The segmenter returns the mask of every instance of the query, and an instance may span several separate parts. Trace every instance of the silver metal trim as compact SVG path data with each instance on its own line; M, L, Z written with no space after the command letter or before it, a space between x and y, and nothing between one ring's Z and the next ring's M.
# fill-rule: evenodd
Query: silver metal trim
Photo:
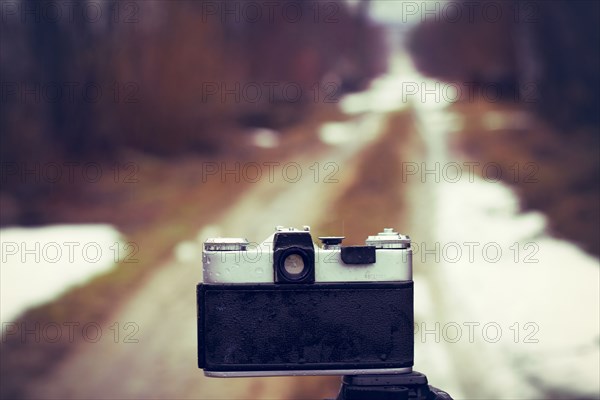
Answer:
M249 243L247 239L243 238L208 238L204 243L204 251L246 251L247 247Z
M359 369L333 370L307 370L285 371L237 371L233 372L213 371L204 371L204 375L208 377L218 377L222 378L237 377L259 377L282 376L303 376L338 375L362 375L385 374L402 374L412 372L412 367L407 367L405 368Z
M347 265L342 262L340 249L324 249L316 247L315 252L315 283L373 282L399 282L412 280L412 249L392 249L384 248L376 250L377 262L373 264ZM271 248L263 244L257 248L253 248L246 251L203 251L203 283L208 284L270 283L274 284L274 274Z
M411 241L409 236L398 233L393 230L393 228L384 228L383 232L381 232L376 235L372 236L368 236L367 240L365 241L366 245L374 246L377 248L382 249L386 248L393 249L406 249L410 247Z
M412 280L412 251L409 237L396 232L391 228L386 228L376 236L369 236L366 245L375 245L377 262L372 264L352 265L345 264L341 258L341 246L337 245L319 247L315 244L315 283L371 282L395 282ZM208 238L204 244L203 259L203 283L208 284L269 283L274 283L273 249L274 233L260 244L254 243L251 246L245 238ZM286 228L279 226L276 231L280 232L301 233L302 231L292 228Z

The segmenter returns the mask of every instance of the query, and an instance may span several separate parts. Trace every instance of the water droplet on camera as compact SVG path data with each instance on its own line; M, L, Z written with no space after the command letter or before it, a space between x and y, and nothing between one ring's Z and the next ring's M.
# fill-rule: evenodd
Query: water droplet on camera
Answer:
M259 267L258 266L255 270L255 273L258 274L262 274L264 272L263 268Z
M379 356L381 360L385 361L387 358L387 354L382 354Z

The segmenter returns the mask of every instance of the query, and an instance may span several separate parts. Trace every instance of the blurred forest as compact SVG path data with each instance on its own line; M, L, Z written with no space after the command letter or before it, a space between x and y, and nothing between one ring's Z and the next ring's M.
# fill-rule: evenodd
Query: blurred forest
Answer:
M481 0L477 6L485 10L487 2L496 15L490 16L482 12L474 12L471 18L462 18L457 21L447 18L425 20L412 33L409 47L417 68L426 75L447 81L465 83L502 85L513 90L501 91L507 101L514 100L514 95L525 97L537 114L563 134L573 134L583 129L597 128L600 121L600 98L598 92L600 85L600 58L596 47L600 44L598 21L600 13L600 2L581 0L570 1L564 0L521 2L515 0L503 1ZM451 2L466 10L471 2L461 0Z
M67 18L65 1L22 0L4 8L0 41L0 70L3 88L0 126L2 145L0 152L3 165L21 170L48 163L115 160L123 150L144 152L155 156L170 157L191 153L212 156L240 150L240 137L254 127L281 129L303 120L328 94L338 99L344 93L365 89L370 80L385 70L386 60L382 28L369 21L362 6L350 8L344 1L327 2L328 9L315 10L315 1L282 0L272 14L262 9L263 16L256 21L213 8L225 6L226 2L182 1L101 2L110 13L92 24L80 11ZM40 217L27 212L27 202L61 188L57 184L32 183L8 168L3 175L1 200L6 205L2 223L38 224ZM254 93L235 99L245 88L251 88L257 84L263 95L255 101ZM63 18L48 18L54 8L63 10ZM9 211L16 202L25 210L13 215ZM279 89L287 84L293 85L287 96ZM245 7L243 2L232 2L233 7ZM279 85L269 94L269 83ZM289 23L295 12L302 16ZM102 95L96 96L95 88L100 88ZM294 95L299 87L303 96ZM280 12L286 7L294 12Z
M484 13L473 13L473 18L462 18L457 22L446 18L424 21L412 31L407 46L418 70L426 76L471 87L460 92L466 97L452 104L452 110L463 118L463 128L454 134L452 146L457 153L476 161L499 163L505 183L512 186L519 195L523 209L540 211L548 216L553 234L574 241L593 254L600 255L600 157L600 52L600 2L583 0L573 1L561 0L521 2L515 0L498 2L483 0L477 3L482 10L488 4L500 16L491 23ZM528 164L535 165L537 180L532 184L523 179L511 179L511 168ZM465 9L471 2L461 0L452 2ZM499 95L498 99L486 98L486 90L494 96Z

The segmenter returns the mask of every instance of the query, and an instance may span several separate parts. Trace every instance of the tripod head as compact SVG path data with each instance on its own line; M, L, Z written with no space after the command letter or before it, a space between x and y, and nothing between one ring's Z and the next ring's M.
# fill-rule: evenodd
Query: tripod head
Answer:
M410 373L389 375L347 375L343 377L340 391L336 400L452 400L451 396L443 391L428 385L427 377L423 374L415 371Z

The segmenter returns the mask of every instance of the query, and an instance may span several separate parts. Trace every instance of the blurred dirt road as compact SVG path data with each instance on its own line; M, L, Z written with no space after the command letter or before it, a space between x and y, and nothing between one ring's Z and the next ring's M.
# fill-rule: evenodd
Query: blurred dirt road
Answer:
M197 256L184 261L175 257L144 283L139 291L117 309L111 319L101 326L102 336L98 339L95 329L89 331L90 339L81 344L49 375L30 385L27 397L43 399L150 399L155 398L184 399L260 399L317 398L334 395L338 385L336 378L286 378L230 379L205 378L196 363L196 318L195 285L201 280L201 243L197 239ZM205 239L204 235L243 236L252 241L259 241L267 237L276 225L295 226L316 224L326 208L352 179L357 163L349 161L366 147L367 141L359 138L374 136L354 134L351 127L359 124L352 120L349 124L351 138L339 145L328 147L317 156L308 154L292 160L301 166L303 178L293 184L282 179L271 182L267 179L261 180L228 212L223 220L199 233L199 239ZM334 162L340 168L334 177L338 182L324 183L323 164ZM316 179L310 167L318 163L322 174ZM383 118L383 115L371 115L367 118Z

